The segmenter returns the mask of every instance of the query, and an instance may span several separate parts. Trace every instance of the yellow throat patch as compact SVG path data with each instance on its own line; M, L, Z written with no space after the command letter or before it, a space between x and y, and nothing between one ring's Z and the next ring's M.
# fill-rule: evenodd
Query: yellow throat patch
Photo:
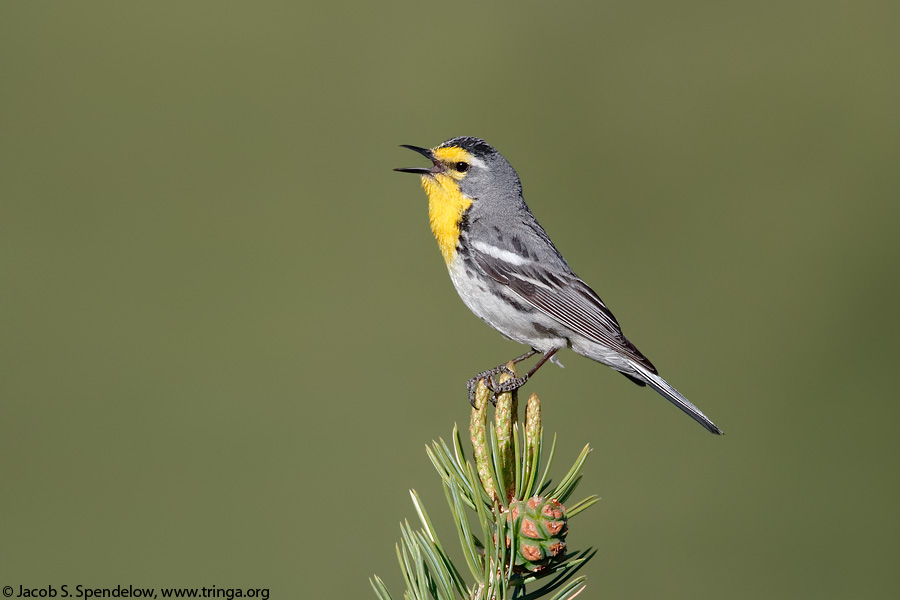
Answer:
M458 182L466 175L449 167L445 172L421 177L422 185L429 197L429 218L432 231L437 240L445 262L449 263L453 257L460 234L460 225L463 213L471 206L472 200L461 193ZM447 166L461 161L470 162L470 154L459 147L433 149L435 159Z

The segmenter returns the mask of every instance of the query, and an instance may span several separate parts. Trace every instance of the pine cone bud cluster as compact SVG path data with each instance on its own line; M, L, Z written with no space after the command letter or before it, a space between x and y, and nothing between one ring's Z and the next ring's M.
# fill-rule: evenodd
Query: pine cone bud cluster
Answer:
M563 505L555 499L536 496L525 501L514 501L510 503L507 519L515 525L517 543L515 565L519 570L529 572L539 572L554 563L562 561L566 555L565 539L568 532L566 511Z

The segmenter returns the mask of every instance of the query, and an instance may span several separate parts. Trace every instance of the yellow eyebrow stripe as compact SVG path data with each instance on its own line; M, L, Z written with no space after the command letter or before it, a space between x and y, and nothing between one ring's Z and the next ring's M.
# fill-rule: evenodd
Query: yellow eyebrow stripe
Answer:
M453 147L437 148L433 149L433 152L436 159L441 162L454 163L462 161L465 162L471 162L472 157L470 153L460 147L452 146Z

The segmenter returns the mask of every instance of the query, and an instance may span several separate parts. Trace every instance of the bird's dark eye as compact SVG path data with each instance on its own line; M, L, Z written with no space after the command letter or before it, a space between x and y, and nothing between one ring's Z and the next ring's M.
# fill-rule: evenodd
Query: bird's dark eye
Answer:
M455 167L458 172L462 173L467 172L470 166L468 163L464 162L461 161L456 163Z

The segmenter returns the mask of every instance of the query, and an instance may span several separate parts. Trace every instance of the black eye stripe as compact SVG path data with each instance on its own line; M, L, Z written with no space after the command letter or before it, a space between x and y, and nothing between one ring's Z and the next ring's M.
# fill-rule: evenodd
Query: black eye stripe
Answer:
M455 164L455 167L457 171L461 173L466 172L469 168L470 165L466 162L460 161Z

